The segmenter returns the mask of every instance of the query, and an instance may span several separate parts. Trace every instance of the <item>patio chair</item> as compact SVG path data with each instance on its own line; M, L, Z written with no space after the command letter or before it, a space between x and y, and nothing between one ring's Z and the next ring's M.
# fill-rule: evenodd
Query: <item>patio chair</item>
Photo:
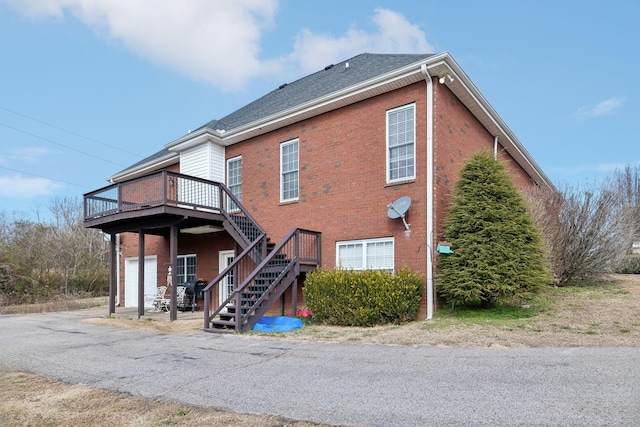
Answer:
M186 287L184 286L177 286L176 290L177 296L177 306L178 310L183 311L185 310L187 297L186 296Z
M176 290L177 298L176 297L177 305L177 309L183 312L186 305L186 288L183 286L177 286ZM160 302L160 307L162 311L167 311L167 312L171 310L171 298L164 295L163 296Z
M159 312L163 310L164 309L164 305L165 295L167 288L166 286L159 286L156 291L156 293L153 302L153 310L151 311Z

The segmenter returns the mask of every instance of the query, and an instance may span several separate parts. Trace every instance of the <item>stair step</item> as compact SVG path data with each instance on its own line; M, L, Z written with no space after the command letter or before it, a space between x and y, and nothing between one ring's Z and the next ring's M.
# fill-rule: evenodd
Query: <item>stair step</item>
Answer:
M223 320L215 319L217 320L214 320L210 321L210 324L214 326L221 326L219 327L230 326L235 327L235 321Z
M216 333L229 334L235 333L235 329L221 328L204 328L203 330L206 332L212 333Z

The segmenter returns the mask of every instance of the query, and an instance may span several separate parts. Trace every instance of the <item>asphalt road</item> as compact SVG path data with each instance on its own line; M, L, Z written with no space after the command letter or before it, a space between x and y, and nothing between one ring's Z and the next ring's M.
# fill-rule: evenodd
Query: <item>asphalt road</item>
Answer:
M260 338L215 334L167 335L86 324L78 320L96 313L80 312L0 317L0 369L24 370L68 382L153 398L157 397L242 412L275 414L289 418L334 424L362 426L640 426L640 348L467 349L333 344L303 344Z

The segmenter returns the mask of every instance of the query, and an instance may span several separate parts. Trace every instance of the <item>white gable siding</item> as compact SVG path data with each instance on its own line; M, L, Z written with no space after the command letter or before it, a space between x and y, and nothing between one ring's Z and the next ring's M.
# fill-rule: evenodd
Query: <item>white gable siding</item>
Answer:
M210 174L210 180L223 183L225 182L225 147L221 145L210 143L209 157L210 159L210 166L209 170Z
M208 141L199 145L180 152L180 172L183 174L212 181L220 182L224 182L225 154L225 147ZM187 207L192 204L201 205L197 208L207 209L220 207L219 195L215 186L196 181L179 179L177 184L178 188L178 200L185 203Z
M225 150L224 146L208 142L184 151L180 152L180 173L219 182L224 182L224 166Z

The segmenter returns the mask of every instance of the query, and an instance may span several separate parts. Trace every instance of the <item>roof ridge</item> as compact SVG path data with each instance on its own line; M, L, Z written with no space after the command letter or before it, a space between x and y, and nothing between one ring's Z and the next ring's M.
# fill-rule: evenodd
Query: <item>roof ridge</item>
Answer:
M248 104L243 106L217 121L210 121L215 125L207 126L213 130L222 130L229 131L260 119L294 107L372 78L392 71L433 55L434 54L395 54L373 53L364 52L334 64L330 64L319 70L301 77L291 82L281 84L275 89Z

